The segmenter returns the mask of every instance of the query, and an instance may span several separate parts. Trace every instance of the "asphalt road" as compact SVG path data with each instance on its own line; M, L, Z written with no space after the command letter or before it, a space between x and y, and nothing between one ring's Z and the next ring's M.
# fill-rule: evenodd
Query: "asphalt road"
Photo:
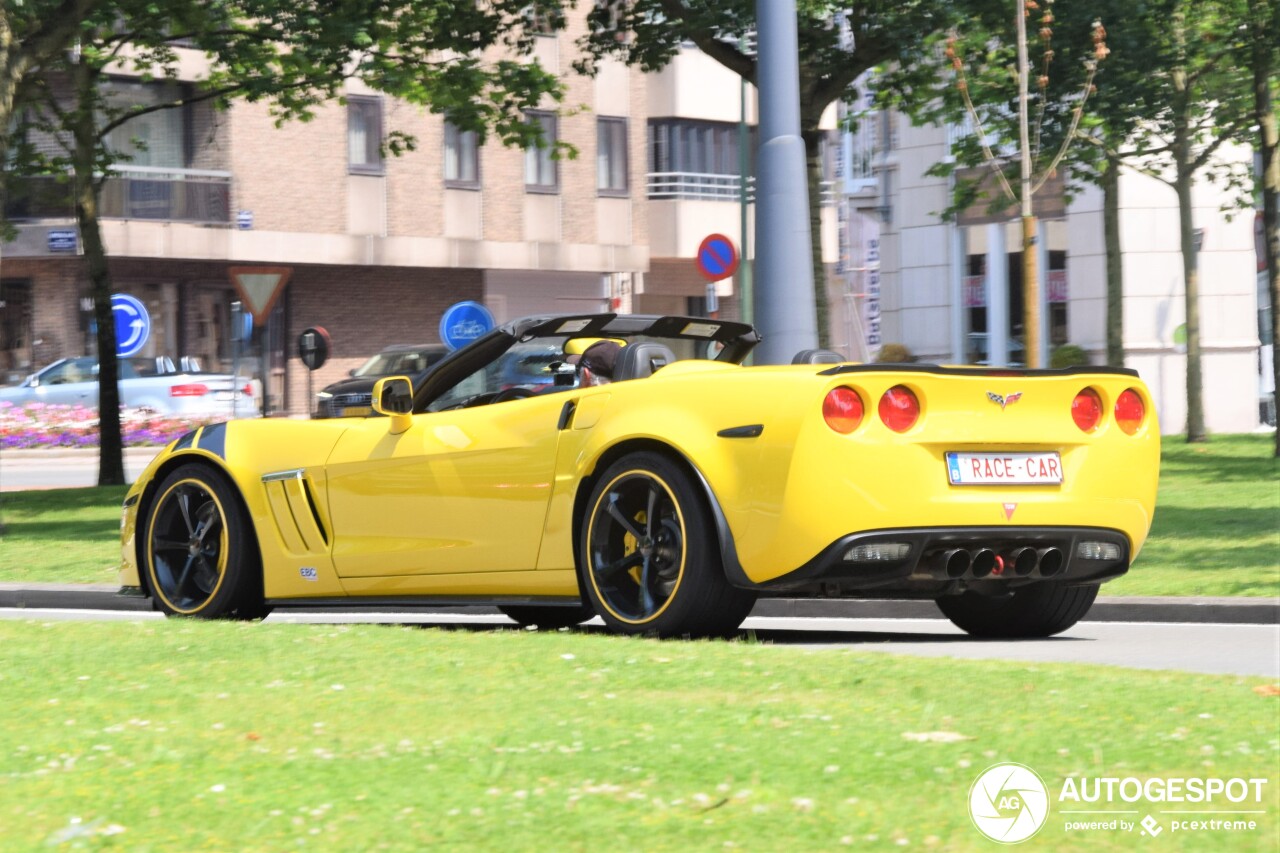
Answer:
M867 619L750 617L742 627L761 642L796 647L812 653L833 649L972 659L998 659L1040 663L1071 663L1280 678L1280 625L1260 625L1169 623L1083 622L1058 637L1033 641L974 640L942 619ZM477 631L512 625L502 616L436 613L320 613L297 610L277 610L264 624L374 623L461 627ZM0 618L48 621L138 621L165 618L156 612L50 609L1 608Z
M90 451L81 450L63 451L0 451L0 492L39 489L89 487L97 484L98 458L96 450ZM132 483L161 448L130 448L125 451L125 471L127 480Z

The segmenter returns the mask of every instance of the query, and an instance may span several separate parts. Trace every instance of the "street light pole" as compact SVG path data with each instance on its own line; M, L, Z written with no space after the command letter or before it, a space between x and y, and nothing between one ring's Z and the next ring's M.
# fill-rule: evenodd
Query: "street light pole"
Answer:
M749 200L749 134L747 120L747 81L744 76L740 81L740 117L738 133L740 180L740 236L739 295L742 321L751 324L754 317L752 267L749 252L748 204ZM746 36L739 39L739 48L745 52Z
M795 0L756 0L760 147L757 160L756 203L756 255L762 283L754 292L756 312L763 341L756 351L759 364L787 364L796 351L817 346L817 336L805 148L800 132L797 14Z

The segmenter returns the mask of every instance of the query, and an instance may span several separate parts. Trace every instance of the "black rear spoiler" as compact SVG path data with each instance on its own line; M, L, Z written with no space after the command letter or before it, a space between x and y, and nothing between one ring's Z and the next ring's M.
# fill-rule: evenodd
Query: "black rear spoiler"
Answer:
M1032 369L1005 367L971 366L947 366L935 364L900 363L875 363L871 364L841 364L819 371L819 375L828 376L853 373L892 372L908 372L944 375L999 377L1056 377L1074 375L1113 375L1139 377L1135 369L1104 366L1073 366L1057 369Z

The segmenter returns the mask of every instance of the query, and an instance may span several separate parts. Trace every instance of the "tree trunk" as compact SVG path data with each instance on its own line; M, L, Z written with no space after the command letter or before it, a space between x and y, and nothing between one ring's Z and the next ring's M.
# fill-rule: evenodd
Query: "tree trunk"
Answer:
M94 96L91 90L96 83L82 68L76 76L78 103L75 130L74 172L76 217L84 247L84 256L89 276L97 333L99 398L98 402L100 454L98 485L125 485L118 377L117 345L111 299L111 283L98 213L99 186L94 175L97 134L93 108Z
M1280 128L1271 91L1272 80L1277 72L1274 60L1274 34L1269 31L1267 15L1268 0L1250 0L1252 35L1252 63L1255 112L1259 129L1259 145L1262 161L1263 241L1270 300L1273 378L1280 378L1280 149ZM1275 435L1275 456L1280 458L1280 428Z
M1107 349L1106 364L1115 367L1123 367L1125 359L1123 329L1123 296L1124 290L1122 252L1119 223L1119 188L1120 160L1116 157L1108 156L1102 177L1104 225L1104 236L1106 251L1107 291L1107 324L1106 341Z
M1175 186L1179 207L1180 240L1183 262L1186 340L1186 434L1188 443L1206 441L1202 394L1201 344L1199 326L1199 306L1198 263L1193 224L1191 189L1193 175L1189 170L1187 160L1187 144L1185 139L1181 144L1174 142L1178 160Z
M1039 245L1037 216L1027 215L1020 218L1022 233L1022 259L1024 306L1023 317L1023 326L1024 364L1027 368L1036 369L1043 367L1040 356L1040 337L1041 293L1039 283Z
M817 334L819 348L830 347L829 306L825 264L823 260L821 215L823 166L821 156L821 141L824 132L815 127L802 129L802 136L805 147L808 184L812 263Z
M1177 2L1172 17L1172 33L1177 55L1171 74L1174 91L1172 152L1175 163L1175 191L1178 198L1180 242L1183 262L1186 346L1186 434L1188 443L1206 441L1203 410L1201 348L1199 329L1199 297L1197 250L1195 245L1191 191L1193 176L1193 141L1188 119L1192 98L1185 56L1186 28L1183 4Z

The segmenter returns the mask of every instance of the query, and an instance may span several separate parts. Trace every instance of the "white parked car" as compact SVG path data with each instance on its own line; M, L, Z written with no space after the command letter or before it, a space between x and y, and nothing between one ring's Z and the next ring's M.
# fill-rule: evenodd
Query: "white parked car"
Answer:
M135 358L119 359L119 391L122 406L129 409L143 409L166 415L194 418L224 418L254 416L260 411L261 384L256 380L219 373L202 373L195 359L183 358L180 370L169 357ZM98 363L96 357L73 357L59 360L29 376L20 385L0 388L0 400L19 405L38 403L96 408L98 404Z

